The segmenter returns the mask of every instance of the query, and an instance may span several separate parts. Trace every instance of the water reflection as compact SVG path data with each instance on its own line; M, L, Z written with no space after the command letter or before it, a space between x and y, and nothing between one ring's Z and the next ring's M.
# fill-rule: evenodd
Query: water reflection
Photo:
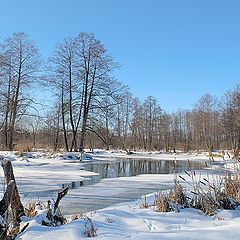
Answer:
M185 171L201 170L206 167L204 162L189 161L170 161L162 160L140 159L132 159L120 160L122 159L116 161L100 162L81 164L79 165L75 162L79 170L84 168L85 170L97 173L97 175L89 176L83 176L84 180L75 181L75 182L66 183L59 185L59 189L68 186L75 190L68 193L67 197L62 200L60 204L62 208L61 212L64 214L72 214L82 212L87 212L100 209L117 203L133 201L144 195L154 192L157 190L165 190L171 188L173 185L162 184L161 180L154 182L154 183L147 180L136 181L130 178L125 181L119 181L115 179L111 181L111 185L107 180L103 186L93 185L99 182L103 179L110 178L127 177L136 176L142 174L170 174L175 172L177 173ZM49 191L28 192L22 194L27 197L44 199L56 198L58 190L47 190ZM222 164L217 164L213 169L208 169L208 173L216 173L219 175L220 171L223 172Z
M125 160L117 162L111 162L95 164L91 164L87 166L85 166L86 170L96 172L101 174L101 178L126 177L135 176L141 174L166 174L173 173L175 168L176 172L178 172L185 170L189 171L190 170L202 169L204 166L204 164L197 162L177 161L179 162L173 161L167 161L159 160L161 161L153 160L140 160L128 159L130 160Z
M142 174L170 174L176 172L176 173L184 171L198 170L204 168L204 163L197 162L181 161L154 160L144 159L125 159L127 160L122 160L111 162L105 162L86 164L84 166L85 170L97 173L100 175L87 176L84 181L74 182L70 184L62 184L61 187L63 188L67 186L73 189L78 188L85 185L91 185L100 182L101 179L110 178L127 177L136 176Z

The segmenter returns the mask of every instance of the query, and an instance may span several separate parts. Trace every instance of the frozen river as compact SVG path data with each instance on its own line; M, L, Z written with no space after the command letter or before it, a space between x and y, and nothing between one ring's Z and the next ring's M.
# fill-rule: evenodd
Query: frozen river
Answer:
M159 174L167 175L171 175L171 180L174 172L179 173L185 171L201 170L205 167L205 163L198 161L175 161L146 159L132 159L119 159L112 161L103 161L91 163L80 164L79 162L75 162L75 168L84 169L87 171L97 173L97 175L85 176L83 180L76 181L69 183L65 183L63 178L62 184L59 184L59 189L69 185L70 190L66 197L62 200L61 205L62 213L69 214L92 211L118 203L135 200L143 195L161 190L172 188L171 182L167 177L165 181ZM23 193L24 198L38 198L41 200L56 198L57 192L56 190L50 190L48 191L33 191Z

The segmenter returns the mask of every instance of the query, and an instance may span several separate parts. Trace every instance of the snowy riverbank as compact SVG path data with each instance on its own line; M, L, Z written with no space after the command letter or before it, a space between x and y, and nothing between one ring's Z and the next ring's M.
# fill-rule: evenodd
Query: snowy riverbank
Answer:
M0 156L4 157L11 160L13 165L14 171L20 191L25 192L51 190L58 190L61 185L73 182L84 180L84 176L96 175L96 173L90 171L86 171L83 166L84 163L104 161L114 161L120 159L134 158L139 159L166 160L171 160L175 161L182 160L199 161L208 162L208 156L204 153L196 154L198 153L188 154L167 154L152 152L154 153L140 152L136 152L131 155L127 155L123 152L117 151L108 151L98 150L91 154L89 152L80 163L78 157L80 153L63 153L35 152L23 154L23 156L16 156L15 152L1 151ZM1 169L0 173L3 178L3 173Z
M81 188L81 193L76 193L75 189L70 189L69 194L63 199L62 208L67 204L74 204L80 194L85 195L88 200L89 196L93 198L97 193L103 197L107 196L113 198L117 196L123 196L123 203L106 207L96 211L92 211L86 214L91 218L94 226L97 230L97 235L96 239L188 239L233 239L237 239L240 232L238 225L240 218L240 209L232 210L219 210L217 215L211 217L205 216L203 212L195 209L180 209L180 212L159 213L155 211L154 207L150 207L146 209L140 208L145 198L142 198L136 201L124 202L124 196L131 195L133 190L147 183L155 191L158 189L166 189L173 186L174 174L144 174L136 176L105 179L101 180L101 182L88 187ZM10 159L12 162L16 178L20 193L37 191L58 190L63 183L68 183L79 181L87 176L98 175L84 169L84 163L94 162L113 161L123 158L129 158L178 161L185 160L193 161L208 162L209 158L206 153L197 153L187 154L179 153L175 154L138 152L130 155L117 151L107 151L99 150L93 153L88 153L81 164L76 153L61 153L35 152L17 156L12 152L0 152L0 156ZM40 210L40 215L31 219L25 218L23 224L29 222L28 228L16 239L23 239L27 240L34 239L81 239L86 237L83 233L86 229L86 217L84 217L59 227L47 227L41 225L41 221L44 216L44 210ZM147 202L153 202L154 194L147 194ZM220 155L215 157L215 161L222 163L224 162ZM29 202L29 198L22 194L23 202ZM197 174L206 175L205 170L201 170ZM80 205L78 214L84 212ZM48 200L44 197L38 200ZM3 179L3 173L1 169L1 176ZM36 200L33 196L31 200ZM127 191L128 185L130 190Z
M87 214L92 220L94 228L97 229L97 235L94 239L107 239L111 240L118 239L134 239L138 240L169 239L216 239L220 240L231 239L239 239L240 229L239 230L240 212L240 208L233 210L219 210L217 215L210 217L205 215L200 211L192 208L182 209L178 212L159 213L155 211L154 207L145 208L141 208L141 204L146 200L142 198L137 201L120 204L109 207ZM20 235L17 239L27 240L34 239L63 239L74 240L87 238L83 233L87 229L85 225L87 222L85 217L65 225L58 227L45 227L40 224L42 219L41 215L32 219L25 219L25 221L30 221L30 225L24 233ZM147 196L147 202L153 201L154 196L152 194Z

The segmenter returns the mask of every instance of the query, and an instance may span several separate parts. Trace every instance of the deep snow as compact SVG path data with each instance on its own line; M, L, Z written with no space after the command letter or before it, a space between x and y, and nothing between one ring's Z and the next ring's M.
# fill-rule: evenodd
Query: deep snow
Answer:
M206 216L200 211L193 209L181 209L180 212L160 213L155 211L154 207L144 209L140 207L145 198L142 198L136 201L126 202L87 213L86 215L92 219L94 227L98 229L96 239L205 239L239 239L240 230L239 226L240 216L240 209L232 210L220 210L217 215L212 217ZM77 155L65 153L54 154L39 152L30 153L21 157L16 156L13 152L0 152L0 155L9 159L12 161L15 175L18 186L21 193L26 192L42 191L51 189L56 191L61 186L62 182L66 183L74 181L79 181L83 176L87 176L95 174L81 169L81 163L76 168ZM45 227L40 224L45 215L45 210L40 210L38 216L31 219L23 218L23 226L26 222L30 223L29 227L16 239L81 239L86 237L83 233L86 229L85 225L86 219L82 218L62 226L58 227ZM159 185L172 186L174 174L157 174L155 175L141 175L133 177L128 177L112 179L104 179L99 183L88 188L82 190L85 194L90 195L97 191L104 196L108 194L116 195L124 193L120 186L125 185L137 186L143 181L153 185L153 188L158 189ZM146 158L177 161L180 160L187 160L208 161L208 157L205 153L199 154L195 153L189 154L163 154L158 152L152 153L138 152L132 155L125 155L124 153L116 151L113 152L100 150L95 153L91 154L92 160L88 155L83 162L92 161L102 161L113 160L117 158ZM151 194L147 195L147 202L152 202L155 194ZM214 161L224 162L221 157L217 157ZM28 202L29 198L22 197L24 202ZM74 190L70 190L70 195L74 196ZM66 195L65 200L71 202ZM3 173L1 169L1 176L3 180ZM202 170L199 174L205 174ZM82 213L81 208L78 213ZM79 196L76 194L75 199Z

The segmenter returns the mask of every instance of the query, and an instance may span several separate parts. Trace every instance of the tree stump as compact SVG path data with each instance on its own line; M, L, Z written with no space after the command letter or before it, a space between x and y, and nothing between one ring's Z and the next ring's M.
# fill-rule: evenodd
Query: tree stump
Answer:
M12 196L10 198L11 207L13 216L13 224L12 233L13 235L17 235L19 231L20 228L21 216L24 216L24 208L21 202L17 186L16 184L12 166L11 161L6 159L1 159L1 161L5 177L8 186L12 182L15 184L12 186L13 190Z

